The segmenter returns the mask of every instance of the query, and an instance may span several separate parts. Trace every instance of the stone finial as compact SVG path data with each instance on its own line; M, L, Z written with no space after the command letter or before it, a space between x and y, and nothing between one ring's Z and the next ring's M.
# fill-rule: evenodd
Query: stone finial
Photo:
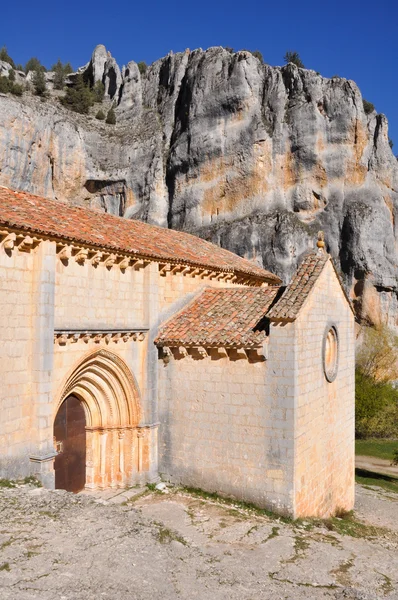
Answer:
M325 250L324 232L323 231L319 231L318 234L318 238L317 242L318 252L324 252Z

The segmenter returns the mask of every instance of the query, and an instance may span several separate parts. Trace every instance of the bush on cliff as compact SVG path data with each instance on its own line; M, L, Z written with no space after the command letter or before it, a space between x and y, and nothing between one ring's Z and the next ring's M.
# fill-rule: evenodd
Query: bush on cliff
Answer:
M0 93L10 93L17 96L21 96L23 93L23 87L19 84L14 83L14 81L13 81L8 78L4 76L0 76Z
M96 119L101 120L105 120L106 116L104 112L101 110L99 110L96 114L96 116L95 114Z
M112 125L116 124L116 116L115 112L112 107L108 112L106 119L106 123L108 124L112 124Z
M15 64L13 60L9 55L7 49L8 48L4 45L0 50L0 61L2 61L6 62L12 66L14 70L16 68Z
M46 72L47 70L41 63L39 59L35 57L32 57L32 58L28 60L26 64L24 69L26 74L30 71L34 71L37 72L39 71Z
M34 93L38 96L44 97L46 93L46 82L44 72L43 70L36 70L34 73L32 81L34 89Z
M54 72L54 88L58 90L63 90L65 83L65 79L68 74L74 72L69 62L64 65L59 58L57 62L51 67L51 71Z
M61 99L61 103L67 108L75 112L82 114L88 114L90 108L94 103L93 95L88 85L84 82L82 74L77 74L74 86L67 88L65 96Z
M146 62L142 61L141 61L137 63L137 64L139 71L142 76L146 74L147 69L147 65Z
M368 115L372 113L375 109L374 105L370 102L365 99L363 99L363 106L365 113L366 114Z
M291 63L295 64L297 67L301 68L305 68L305 67L298 52L294 51L287 51L284 56L284 59L286 64Z

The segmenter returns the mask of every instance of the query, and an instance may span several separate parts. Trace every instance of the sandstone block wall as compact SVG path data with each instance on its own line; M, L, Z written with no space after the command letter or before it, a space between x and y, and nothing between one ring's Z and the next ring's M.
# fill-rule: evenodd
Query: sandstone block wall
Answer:
M33 255L14 251L9 253L0 249L0 329L1 333L0 358L0 477L16 477L25 472L29 462L28 455L33 436L34 410L31 400L32 358L32 319L36 308L32 303L33 277Z
M282 354L280 361L274 353L269 362L249 362L246 358L237 360L220 356L217 351L212 351L209 357L202 359L193 354L181 359L172 358L168 365L159 360L159 470L164 477L176 483L223 493L286 513L292 511L292 470L293 452L293 388L291 376L287 371L291 361L290 352L285 338L277 341ZM273 371L286 370L285 381L292 395L279 402L284 391L275 384L270 386L270 381L274 380Z
M297 401L295 431L295 514L302 516L308 515L326 517L339 509L352 510L354 503L354 442L355 386L354 374L355 352L354 317L342 293L332 265L328 263L303 307L295 324L297 349ZM330 325L335 325L339 339L338 369L336 378L331 384L327 381L323 369L322 350L323 336Z

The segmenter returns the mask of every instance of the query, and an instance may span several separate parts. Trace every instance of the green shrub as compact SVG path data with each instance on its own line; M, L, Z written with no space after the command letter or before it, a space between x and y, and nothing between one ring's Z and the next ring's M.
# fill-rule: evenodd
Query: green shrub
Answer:
M8 78L4 76L0 76L0 93L8 93L10 90L10 83Z
M392 462L393 467L398 465L398 449L395 451L394 452Z
M100 110L96 113L95 117L96 119L101 120L105 120L105 113L101 110Z
M294 51L287 51L284 56L285 63L292 63L296 65L297 67L301 68L305 68L305 67L300 57L298 52Z
M97 81L93 87L92 90L93 97L94 101L99 103L103 101L105 91L105 87L103 83L101 81Z
M140 73L141 75L145 75L147 70L147 66L146 62L142 61L139 61L137 65Z
M365 113L366 114L368 115L372 113L375 109L374 105L370 102L365 99L363 99L363 106Z
M263 64L264 62L262 53L258 50L254 50L256 51L250 51L253 56L255 57Z
M10 82L15 82L15 80L16 78L14 69L11 69L9 72L8 77Z
M6 62L12 66L15 70L15 64L13 60L9 55L6 46L3 46L0 50L0 60Z
M389 145L391 149L393 148L394 144L393 140L389 137L388 139Z
M116 124L116 116L115 112L112 107L108 112L106 119L106 123L108 124L112 124L112 125Z
M22 85L14 83L13 83L10 88L10 93L16 96L22 96L23 94L24 89Z
M34 73L32 81L34 89L34 93L39 96L43 97L45 95L46 91L46 82L44 72L43 70L36 70Z
M63 64L58 58L58 62L51 66L51 71L54 72L54 88L60 90L64 89L65 82L65 78L68 74L72 72L72 68L70 63Z
M34 57L30 58L25 65L25 73L27 73L30 71L39 71L46 72L47 69L43 66L38 58Z
M234 52L234 49L231 47L227 46L226 45L225 50L231 54L235 53Z
M92 93L88 85L84 82L82 74L77 74L73 87L68 87L65 96L61 99L61 103L67 108L75 112L82 114L88 114L90 108L94 102Z

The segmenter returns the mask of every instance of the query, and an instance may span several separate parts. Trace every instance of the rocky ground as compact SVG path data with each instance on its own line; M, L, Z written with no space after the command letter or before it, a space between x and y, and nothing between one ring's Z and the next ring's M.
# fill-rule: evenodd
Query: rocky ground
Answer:
M13 488L0 488L0 599L5 600L92 600L123 600L163 598L231 600L322 598L368 600L379 598L398 599L398 495L380 490L357 487L357 511L353 517L320 522L304 521L286 522L258 511L180 490L170 490L167 494L148 490L94 497L47 490L25 485Z

